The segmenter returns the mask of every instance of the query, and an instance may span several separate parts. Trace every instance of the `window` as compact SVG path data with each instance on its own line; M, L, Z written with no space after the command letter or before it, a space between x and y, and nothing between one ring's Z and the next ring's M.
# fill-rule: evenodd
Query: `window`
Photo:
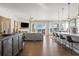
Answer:
M34 29L38 31L36 32L43 32L41 31L45 30L46 27L44 23L35 23L34 25Z

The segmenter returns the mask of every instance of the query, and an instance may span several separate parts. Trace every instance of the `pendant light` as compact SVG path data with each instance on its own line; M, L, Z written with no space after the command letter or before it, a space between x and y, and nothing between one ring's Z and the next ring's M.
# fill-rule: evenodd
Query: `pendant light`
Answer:
M64 20L64 17L63 19L64 15L64 8L62 8L62 20Z
M77 17L79 18L79 3L78 6L78 13Z
M70 3L68 3L68 20L70 20Z
M58 21L59 19L59 7L58 9Z
M68 3L68 29L69 27L68 31L70 34L70 3Z

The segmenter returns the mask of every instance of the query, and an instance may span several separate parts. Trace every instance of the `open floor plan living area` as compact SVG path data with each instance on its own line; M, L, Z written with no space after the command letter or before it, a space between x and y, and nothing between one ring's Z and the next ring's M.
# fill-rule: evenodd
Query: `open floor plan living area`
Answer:
M0 3L0 56L79 56L79 3Z

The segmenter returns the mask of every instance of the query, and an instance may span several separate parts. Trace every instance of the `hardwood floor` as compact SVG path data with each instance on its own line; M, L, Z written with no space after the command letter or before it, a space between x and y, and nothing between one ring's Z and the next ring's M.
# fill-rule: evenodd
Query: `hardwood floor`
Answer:
M45 39L42 41L26 41L24 42L24 46L23 51L20 52L19 56L78 56L79 54L78 54L74 52L73 53L72 55L70 49L66 49L62 47L58 44L56 43L54 39L51 39L51 37L47 36L43 38Z

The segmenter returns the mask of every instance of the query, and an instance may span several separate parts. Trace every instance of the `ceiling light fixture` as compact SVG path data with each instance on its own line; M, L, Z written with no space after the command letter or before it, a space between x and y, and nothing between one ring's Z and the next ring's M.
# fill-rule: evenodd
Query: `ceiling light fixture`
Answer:
M70 20L70 3L68 3L68 20Z
M63 15L64 17L64 8L62 8L62 20L64 20Z
M58 9L58 21L59 19L59 7Z
M78 6L78 13L77 17L79 18L79 3Z
M70 3L68 3L68 31L70 34Z

